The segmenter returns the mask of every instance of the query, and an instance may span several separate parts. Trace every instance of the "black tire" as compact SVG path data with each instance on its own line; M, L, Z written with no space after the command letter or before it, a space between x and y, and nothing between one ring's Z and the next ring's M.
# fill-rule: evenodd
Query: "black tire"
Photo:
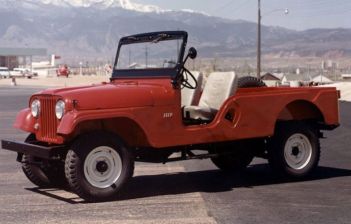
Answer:
M90 202L99 201L107 201L115 199L120 191L129 179L132 177L134 169L134 158L132 153L118 137L113 134L104 132L96 132L92 133L86 134L76 140L67 154L65 164L65 172L67 180L72 190L83 199ZM99 185L98 181L94 181L92 177L94 172L101 172L101 176L111 172L116 169L109 168L108 164L112 164L116 166L121 165L120 173L116 179L113 179L113 182L107 186L102 186L106 182L101 182L101 186L95 186L94 183ZM100 153L107 149L108 149L112 159L114 155L118 155L122 164L115 163L119 160L113 160L113 163L109 163L96 155L103 155L97 153ZM95 164L95 171L91 171L93 174L89 174L87 167L85 163L89 164L89 160L93 157L91 153L96 153L94 155L102 160L100 162L96 158L95 163L90 163L91 164ZM103 161L101 166L99 169L98 164ZM101 167L105 168L100 171ZM101 152L99 150L101 147Z
M24 154L22 158L22 169L26 177L34 184L39 187L43 188L58 187L62 187L66 185L66 180L64 174L64 163L61 161L51 161L39 158L28 154ZM24 142L30 142L36 139L34 134L30 134Z
M219 144L215 146L216 148L213 152L218 153L218 157L212 158L211 159L214 164L215 165L220 169L224 171L239 171L245 169L252 161L254 157L254 152L255 151L251 150L253 146L252 146L251 142L238 142L234 143L225 143Z
M268 157L269 163L273 170L282 177L293 178L302 178L308 176L318 165L320 157L320 144L318 134L318 130L314 129L313 127L302 122L283 122L277 125L274 137L270 141L268 149Z
M250 76L246 76L244 77L240 77L238 80L238 88L245 88L262 87L266 87L266 85L262 80L255 77Z

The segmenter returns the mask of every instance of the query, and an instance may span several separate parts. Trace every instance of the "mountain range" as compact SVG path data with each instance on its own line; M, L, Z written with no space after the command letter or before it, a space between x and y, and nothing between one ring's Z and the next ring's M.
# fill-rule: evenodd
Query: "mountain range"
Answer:
M207 57L253 57L256 53L256 46L257 24L252 22L241 20L232 20L206 15L205 13L188 10L182 10L178 11L163 9L156 6L134 3L129 0L24 0L20 1L8 0L2 0L0 7L0 47L36 47L47 48L49 53L54 53L68 59L85 57L90 60L93 58L112 59L115 53L118 41L122 36L145 32L164 30L186 30L189 34L189 44L197 48L200 56ZM275 57L290 56L344 57L351 56L351 29L336 28L332 29L313 29L302 31L292 30L280 27L262 26L262 46L263 54L270 55Z

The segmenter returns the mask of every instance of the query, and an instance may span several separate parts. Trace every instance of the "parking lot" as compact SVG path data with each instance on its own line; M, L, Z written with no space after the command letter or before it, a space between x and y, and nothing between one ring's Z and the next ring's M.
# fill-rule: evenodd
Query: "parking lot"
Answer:
M340 113L342 121L342 126L331 132L326 132L326 139L322 139L322 154L320 166L312 176L305 180L296 182L285 182L275 178L266 162L258 159L243 173L235 174L225 174L216 169L209 160L178 162L164 165L160 164L153 164L137 163L134 178L124 191L121 199L113 202L89 204L83 202L75 195L66 190L52 189L38 189L27 180L20 168L20 164L15 162L16 154L5 150L0 150L0 223L195 223L307 223L351 223L351 103L341 102L340 107ZM39 89L30 87L12 87L0 86L0 139L12 139L23 140L27 134L14 129L12 125L17 112L28 105L28 97Z

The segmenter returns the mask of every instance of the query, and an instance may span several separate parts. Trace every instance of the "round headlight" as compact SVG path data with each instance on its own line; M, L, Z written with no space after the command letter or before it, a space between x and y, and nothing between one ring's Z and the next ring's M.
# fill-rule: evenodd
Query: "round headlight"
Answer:
M36 100L33 100L31 104L31 112L33 117L37 118L39 116L40 110L40 102L37 98Z
M55 108L55 111L57 119L61 119L63 117L65 110L65 102L61 100L57 101Z

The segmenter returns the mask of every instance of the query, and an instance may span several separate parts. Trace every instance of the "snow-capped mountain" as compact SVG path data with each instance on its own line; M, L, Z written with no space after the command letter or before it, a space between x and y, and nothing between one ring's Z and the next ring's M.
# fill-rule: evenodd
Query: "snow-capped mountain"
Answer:
M61 7L68 7L85 8L94 7L100 9L115 8L117 7L133 11L149 13L154 12L158 13L166 11L157 6L151 5L146 5L135 3L129 0L23 0L19 1L13 0L3 0L7 6L11 7L16 6L14 7L22 6L22 7L41 4L54 6Z
M133 0L1 0L0 9L0 47L43 47L48 49L49 53L58 54L68 59L80 57L93 59L100 58L110 59L114 56L117 44L120 37L137 33L161 30L184 30L189 32L189 44L197 48L200 56L208 57L219 56L229 56L233 57L252 56L256 55L256 39L257 25L252 22L239 20L235 21L211 16L201 13L189 10L174 11L160 8L156 6L134 3ZM283 55L322 56L331 53L339 55L351 55L351 29L317 29L298 32L279 27L262 26L262 45L264 54Z

